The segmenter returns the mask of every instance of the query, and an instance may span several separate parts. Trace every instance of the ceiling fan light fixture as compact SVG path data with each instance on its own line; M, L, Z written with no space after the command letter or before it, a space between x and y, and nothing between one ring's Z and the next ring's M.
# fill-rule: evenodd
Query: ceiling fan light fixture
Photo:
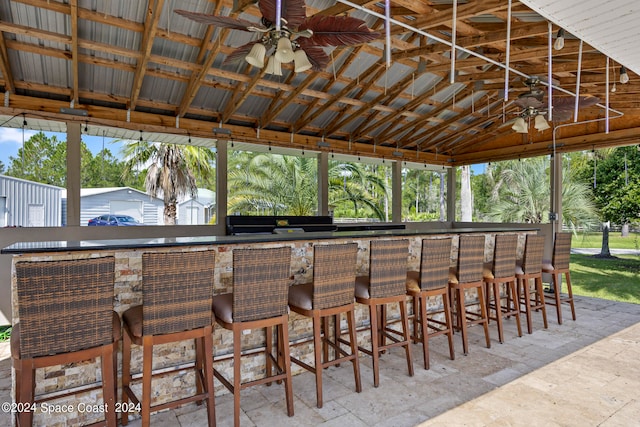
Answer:
M264 67L264 60L266 52L266 47L261 43L255 43L251 49L251 51L246 55L245 60L250 64L255 67L262 68Z
M278 41L276 51L274 56L278 59L280 63L288 63L294 61L294 56L293 47L291 42L289 38L285 37L281 37Z
M278 76L282 76L281 62L277 59L276 55L272 55L271 57L270 55L265 71L265 73L274 75Z
M550 126L542 114L538 114L535 118L534 121L534 125L535 129L539 131L543 131L548 129L551 127Z
M560 28L557 33L556 39L554 43L554 48L555 50L559 50L563 49L565 41L565 33L564 29Z
M621 66L620 71L620 82L621 84L625 84L629 82L629 77L625 66Z
M523 117L517 117L514 124L511 129L518 133L528 133L528 130L527 125Z
M299 49L294 52L294 68L295 72L303 72L308 70L312 68L312 65L308 58L306 54L302 49Z

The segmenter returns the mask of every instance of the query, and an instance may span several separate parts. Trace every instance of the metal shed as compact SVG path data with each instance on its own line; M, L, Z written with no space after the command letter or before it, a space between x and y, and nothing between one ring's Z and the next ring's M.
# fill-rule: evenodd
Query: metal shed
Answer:
M0 174L0 227L54 227L62 225L62 217L61 196L65 189L55 186L21 179Z
M199 188L197 196L194 198L189 198L179 202L177 208L177 223L183 225L208 224L210 220L215 214L215 210L216 192L207 189Z

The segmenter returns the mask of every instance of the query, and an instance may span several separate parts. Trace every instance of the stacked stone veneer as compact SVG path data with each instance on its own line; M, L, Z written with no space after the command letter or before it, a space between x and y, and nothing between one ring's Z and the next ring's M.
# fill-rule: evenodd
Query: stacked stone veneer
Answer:
M369 238L364 239L326 240L304 240L285 242L176 247L141 250L108 250L19 255L14 257L14 263L23 260L43 260L76 259L114 255L115 261L114 308L120 315L132 306L142 304L142 253L146 251L162 252L169 251L194 251L212 249L216 251L215 271L212 281L215 295L233 291L233 272L232 251L237 248L287 246L292 248L291 272L293 285L311 281L313 274L313 247L317 244L336 244L354 241L358 243L357 275L367 275L369 265ZM95 383L100 380L98 365L94 361L39 369L36 375L36 394L54 392ZM154 404L193 394L195 387L195 376L189 371L170 373L153 381L152 398ZM292 354L308 363L313 361L311 320L291 312L289 323L289 330ZM194 359L194 346L192 341L155 346L153 364L154 370L188 363ZM230 332L215 326L213 341L214 345L214 366L228 378L232 380L233 368L231 358L234 341ZM35 413L34 425L52 426L81 425L93 422L101 418L101 414L72 412L51 414ZM408 270L418 270L420 262L421 240L425 238L440 238L449 236L440 234L396 237L409 240ZM260 377L265 371L264 358L258 352L256 357L243 358L242 369L243 381ZM362 346L370 345L368 309L356 304L356 321L359 329L358 344ZM102 393L99 388L58 400L62 403L69 403L76 407L81 402L88 404L102 404ZM253 331L243 337L242 349L250 353L264 346L264 331ZM14 324L20 320L17 306L15 268L12 274L12 305ZM140 372L142 364L142 354L139 347L132 348L132 371ZM494 243L493 234L486 234L485 261L491 261ZM518 257L521 258L526 232L519 232ZM458 239L454 237L451 254L451 263L455 266ZM389 307L388 316L399 318L398 307ZM227 393L226 389L215 379L216 393ZM121 357L119 353L118 358L118 383L120 383ZM295 375L303 369L294 364L292 368ZM342 326L346 330L346 320L343 315ZM141 395L141 386L137 387L136 394ZM118 388L117 400L121 401L121 394ZM386 235L383 239L397 239ZM440 301L433 301L434 308Z

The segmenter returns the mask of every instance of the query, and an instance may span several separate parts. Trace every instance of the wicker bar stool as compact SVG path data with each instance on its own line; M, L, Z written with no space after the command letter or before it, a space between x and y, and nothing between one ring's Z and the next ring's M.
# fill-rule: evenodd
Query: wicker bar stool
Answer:
M374 379L374 388L379 386L379 357L382 352L394 347L405 347L409 377L414 375L411 352L410 335L408 322L406 302L406 286L408 255L408 240L375 240L370 242L370 255L369 276L357 276L355 290L356 302L369 306L370 319L371 341L372 345L371 350L359 346L360 351L372 356L372 360ZM401 320L401 332L387 326L385 304L398 303L400 308ZM386 344L386 338L391 340L391 344Z
M356 392L362 392L356 335L354 299L357 253L358 248L356 243L345 243L347 244L314 245L313 282L289 287L289 307L295 312L313 319L314 353L314 367L291 356L291 361L314 373L316 377L317 408L323 407L322 376L323 369L345 362L351 362L353 366ZM343 313L347 316L349 341L341 340L340 320ZM329 320L332 316L334 323L334 337L332 341L329 331ZM329 347L334 349L334 358L329 360ZM349 344L350 352L343 350L341 344Z
M469 325L478 324L483 325L487 349L490 348L490 339L488 327L488 316L484 293L483 272L485 237L481 235L460 235L459 240L459 249L456 267L450 268L449 281L449 289L452 295L452 302L455 302L456 320L456 328L461 331L464 355L468 355L468 338L467 329ZM476 289L477 300L466 302L465 291ZM479 305L479 311L472 311L466 308L470 305Z
M17 262L15 266L17 283L19 323L14 326L11 335L11 351L15 373L15 388L16 402L32 407L35 402L71 395L74 391L53 397L48 394L35 396L35 370L39 368L85 361L101 357L102 390L103 402L106 406L105 420L94 425L116 426L115 400L116 388L116 354L121 330L119 316L113 310L114 282L114 257L53 261ZM16 412L17 426L32 426L33 411Z
M552 282L554 294L554 299L547 298L545 303L556 307L558 324L562 324L562 319L561 304L565 303L570 305L573 320L576 321L576 314L574 304L571 284L569 264L572 234L567 232L556 232L551 263L547 260L543 261L542 268L543 273L548 273L552 275ZM563 273L565 275L567 292L566 296L561 295L561 277Z
M451 360L455 359L453 340L453 328L449 297L448 285L452 238L442 239L422 239L420 271L408 271L406 284L407 294L413 298L413 336L414 342L422 342L423 346L424 368L429 370L429 341L432 337L440 335L447 335ZM442 310L427 310L427 304L429 297L440 297L442 302ZM440 313L444 314L444 322L433 317L434 315Z
M522 261L516 263L517 297L521 312L526 315L528 333L532 334L532 310L541 311L545 330L548 326L542 280L542 263L545 237L541 235L526 235L525 248ZM534 286L529 285L532 278L534 281Z
M520 310L517 301L517 295L515 271L516 261L517 239L517 235L496 235L495 239L494 254L492 262L484 264L483 277L486 288L487 307L489 320L496 320L500 344L504 342L504 335L503 318L507 318L511 316L515 316L518 333L518 336L522 336L520 317ZM501 286L505 284L505 298L501 297ZM495 317L490 316L492 307L495 313ZM506 305L501 304L503 299Z
M142 254L142 280L143 304L132 307L123 313L124 332L123 339L122 401L125 406L130 400L141 407L142 426L149 426L151 412L169 408L174 408L190 402L207 402L208 426L215 426L215 410L213 380L213 346L212 342L213 320L211 311L215 257L215 252L211 250L191 252L146 253ZM178 371L192 368L195 372L196 384L196 394L152 406L151 397L152 377ZM192 339L196 342L195 364L184 367L184 364L154 374L152 370L153 362L153 346ZM142 376L134 381L142 381L142 395L140 399L132 390L133 376L131 372L131 344L142 346L143 357ZM122 425L128 425L128 414L125 410L122 415Z
M238 249L233 250L233 293L219 294L213 298L213 309L217 323L224 328L233 332L233 384L214 368L214 374L234 396L234 426L240 426L240 391L251 386L279 381L284 381L288 417L294 415L288 331L288 294L290 278L291 247L276 247L278 248ZM265 329L266 333L265 355L266 359L266 377L243 383L241 376L241 340L243 330ZM276 356L272 354L274 325L278 334Z

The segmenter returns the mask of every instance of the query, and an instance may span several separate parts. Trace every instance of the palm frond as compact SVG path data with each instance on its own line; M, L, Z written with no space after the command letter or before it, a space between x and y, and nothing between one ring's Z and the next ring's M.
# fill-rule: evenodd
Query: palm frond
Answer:
M252 48L254 44L259 43L259 39L254 41L250 42L237 48L228 55L223 62L223 64L230 64L238 62L244 59L248 55Z
M305 38L301 38L297 40L301 47L307 55L310 62L314 71L322 71L326 68L330 61L329 57L324 51L321 47L312 44Z
M347 16L330 16L316 15L306 20L306 21L300 28L301 30L305 29L309 29L313 31L313 36L309 38L311 43L318 46L326 46L355 45L372 41L379 37L380 33L369 29L364 21L359 19Z
M246 20L228 17L213 15L182 10L175 10L175 13L197 22L205 24L212 25L223 28L227 28L239 30L249 31L249 27L262 27L261 25Z

